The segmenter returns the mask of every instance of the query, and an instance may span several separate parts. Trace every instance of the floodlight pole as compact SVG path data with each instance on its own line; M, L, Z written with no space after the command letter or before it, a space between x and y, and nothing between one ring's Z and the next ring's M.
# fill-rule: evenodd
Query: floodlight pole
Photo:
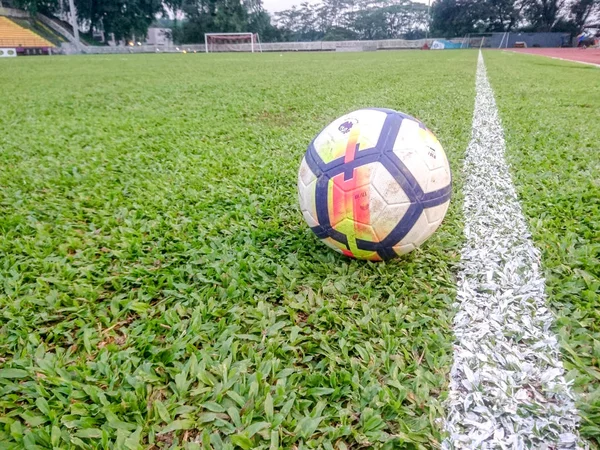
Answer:
M80 50L80 45L79 32L77 22L77 14L74 3L74 0L69 0L70 13L71 19L71 23L76 44L77 49Z
M428 39L429 31L431 20L430 14L431 0L428 0L427 17L428 22L427 25L426 31L426 35L425 39L427 40Z
M254 53L254 33L251 33L251 52Z

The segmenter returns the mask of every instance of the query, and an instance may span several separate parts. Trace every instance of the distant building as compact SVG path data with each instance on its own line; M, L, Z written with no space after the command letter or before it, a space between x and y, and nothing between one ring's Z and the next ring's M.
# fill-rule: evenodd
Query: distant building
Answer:
M150 45L161 46L170 46L173 44L172 37L172 33L170 28L164 28L152 27L148 29L146 44Z

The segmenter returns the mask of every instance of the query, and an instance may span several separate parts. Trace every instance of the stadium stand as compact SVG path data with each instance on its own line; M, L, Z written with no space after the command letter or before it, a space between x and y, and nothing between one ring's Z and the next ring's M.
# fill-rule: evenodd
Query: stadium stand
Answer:
M15 48L18 54L47 54L54 45L31 31L18 25L6 17L0 17L0 48Z

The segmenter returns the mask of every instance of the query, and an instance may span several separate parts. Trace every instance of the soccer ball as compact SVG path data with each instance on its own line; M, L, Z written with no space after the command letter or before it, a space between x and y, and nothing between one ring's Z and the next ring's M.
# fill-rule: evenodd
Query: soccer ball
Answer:
M316 136L309 146L300 166L298 179L299 201L303 215L308 225L323 242L344 255L360 259L385 260L410 252L429 238L440 225L448 209L451 193L451 172L445 152L434 134L420 121L403 113L387 109L373 108L354 111L335 120Z

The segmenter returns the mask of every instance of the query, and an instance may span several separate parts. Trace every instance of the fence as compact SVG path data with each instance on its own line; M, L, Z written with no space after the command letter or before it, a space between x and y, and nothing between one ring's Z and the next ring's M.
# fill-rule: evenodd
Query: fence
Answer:
M263 52L323 51L349 51L358 49L379 50L410 49L420 49L426 42L431 46L432 39L410 40L396 39L392 40L366 41L330 41L262 43L261 48ZM205 52L205 44L196 44L192 45L179 45L163 46L146 45L136 46L88 46L81 49L81 53L91 54L101 54L154 53L173 53L185 51L190 52ZM218 44L214 44L210 47L218 51L232 51L251 51L251 44L242 43L238 44L226 44L221 50ZM60 52L64 54L80 53L74 45L62 44Z
M482 43L484 47L499 48L501 43L503 47L514 47L516 42L525 42L528 47L561 47L570 35L563 33L491 33L486 35L470 36L446 40L430 39L409 40L399 39L368 41L329 41L261 43L262 52L353 51L415 49L421 49L426 43L431 48L434 42L444 42L446 48L479 48ZM161 45L121 46L90 46L84 47L79 50L72 44L62 44L60 52L64 54L82 53L91 54L161 53L194 52L205 52L204 44L162 46ZM211 44L211 51L229 51L251 52L251 43L240 43L238 44L226 44L220 48L219 44Z
M540 32L536 33L507 33L503 43L501 34L494 34L490 40L490 46L493 48L497 48L502 42L502 47L514 47L517 42L523 42L529 47L557 47L570 46L570 37L569 33L547 32Z
M465 47L477 48L482 45L485 48L514 48L516 43L523 43L528 47L557 47L570 46L570 37L569 33L552 32L537 32L533 33L517 32L500 32L498 33L491 33L473 34L467 35L464 39Z

